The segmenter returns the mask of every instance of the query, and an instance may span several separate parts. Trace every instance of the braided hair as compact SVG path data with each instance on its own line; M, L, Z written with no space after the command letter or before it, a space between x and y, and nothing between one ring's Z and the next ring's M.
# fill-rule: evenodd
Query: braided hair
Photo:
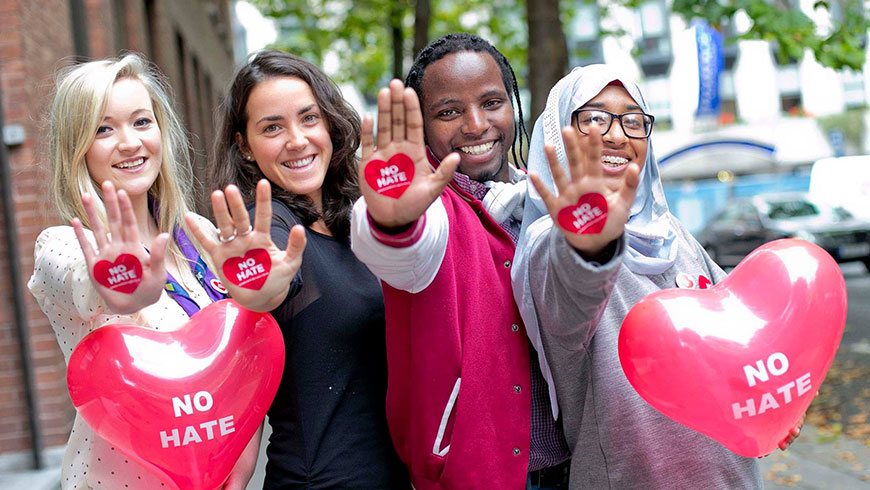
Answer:
M494 60L500 69L504 85L510 95L511 101L518 110L518 120L514 125L520 130L515 132L515 136L511 146L514 162L525 167L526 163L522 151L524 137L528 148L529 137L525 124L515 73L505 56L487 41L477 36L467 33L451 33L437 39L422 49L416 58L405 80L405 85L414 89L422 104L423 97L422 90L422 82L426 68L431 64L453 53L467 51L481 52L489 54ZM517 152L517 140L519 140L519 152Z

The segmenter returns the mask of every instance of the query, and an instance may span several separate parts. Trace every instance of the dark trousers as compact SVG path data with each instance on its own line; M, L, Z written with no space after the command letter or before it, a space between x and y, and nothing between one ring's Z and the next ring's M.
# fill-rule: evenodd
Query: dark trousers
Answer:
M570 467L570 459L557 465L529 473L526 490L568 490L568 486Z

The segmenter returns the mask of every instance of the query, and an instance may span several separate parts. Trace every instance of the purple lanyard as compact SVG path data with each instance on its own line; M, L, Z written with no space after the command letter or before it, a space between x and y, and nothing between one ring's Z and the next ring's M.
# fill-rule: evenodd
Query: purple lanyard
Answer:
M174 232L174 238L191 267L193 273L207 293L212 302L226 298L226 294L221 292L217 287L223 288L219 281L209 269L185 233L180 227L176 226ZM179 304L189 317L200 311L199 305L192 299L188 293L174 277L167 271L167 280L164 288L171 297Z

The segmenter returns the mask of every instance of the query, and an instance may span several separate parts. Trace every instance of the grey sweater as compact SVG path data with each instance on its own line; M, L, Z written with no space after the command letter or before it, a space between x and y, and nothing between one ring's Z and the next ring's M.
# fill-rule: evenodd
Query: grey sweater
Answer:
M528 252L521 258L518 254L513 287L524 315L534 315L540 330L541 342L554 382L566 437L572 452L570 489L759 489L763 487L757 460L737 456L715 441L668 418L646 403L634 390L623 373L618 356L618 336L623 318L635 303L651 292L676 287L676 274L685 272L695 279L701 273L716 283L725 277L725 273L718 267L676 218L671 217L678 241L677 259L672 267L661 275L636 275L622 264L625 238L619 239L615 256L604 265L584 261L553 226L549 216L538 220L528 230Z

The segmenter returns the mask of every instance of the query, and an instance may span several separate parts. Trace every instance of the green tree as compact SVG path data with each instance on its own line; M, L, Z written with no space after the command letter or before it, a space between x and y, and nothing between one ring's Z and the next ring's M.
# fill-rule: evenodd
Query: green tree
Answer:
M251 0L264 14L280 19L282 33L276 46L301 55L322 66L326 52L334 52L341 61L340 70L332 76L339 82L353 82L369 99L393 77L403 78L411 60L428 40L450 32L463 31L476 33L488 39L504 53L514 67L521 87L529 88L531 95L530 123L543 109L549 89L567 72L569 47L565 45L564 25L569 25L574 7L580 3L592 3L598 7L600 19L608 18L613 7L637 8L644 0L284 0ZM835 13L834 18L843 20L824 33L796 6L796 0L671 0L672 11L686 20L702 19L717 28L732 22L737 12L744 12L750 21L750 30L730 40L761 39L775 42L781 59L801 59L805 49L810 49L821 64L832 68L860 70L865 60L865 47L870 20L870 12L862 0L818 0L814 7ZM621 32L601 30L601 36L625 34Z
M860 71L865 61L865 48L870 21L870 11L862 0L817 0L813 8L826 10L835 18L834 27L823 33L807 15L802 12L795 1L787 0L673 0L672 10L687 20L702 19L717 28L731 21L738 12L744 12L752 23L747 32L735 37L731 41L746 39L767 40L777 44L779 60L802 59L805 49L809 49L821 64L838 70L849 69Z
M430 39L450 32L465 31L481 34L499 47L509 59L525 59L526 45L523 4L508 0L302 0L255 0L251 2L266 15L277 19L282 30L274 46L305 57L315 63L321 65L327 52L334 52L342 62L338 73L332 74L336 81L354 83L366 97L373 98L377 90L394 77L402 79L415 55Z

